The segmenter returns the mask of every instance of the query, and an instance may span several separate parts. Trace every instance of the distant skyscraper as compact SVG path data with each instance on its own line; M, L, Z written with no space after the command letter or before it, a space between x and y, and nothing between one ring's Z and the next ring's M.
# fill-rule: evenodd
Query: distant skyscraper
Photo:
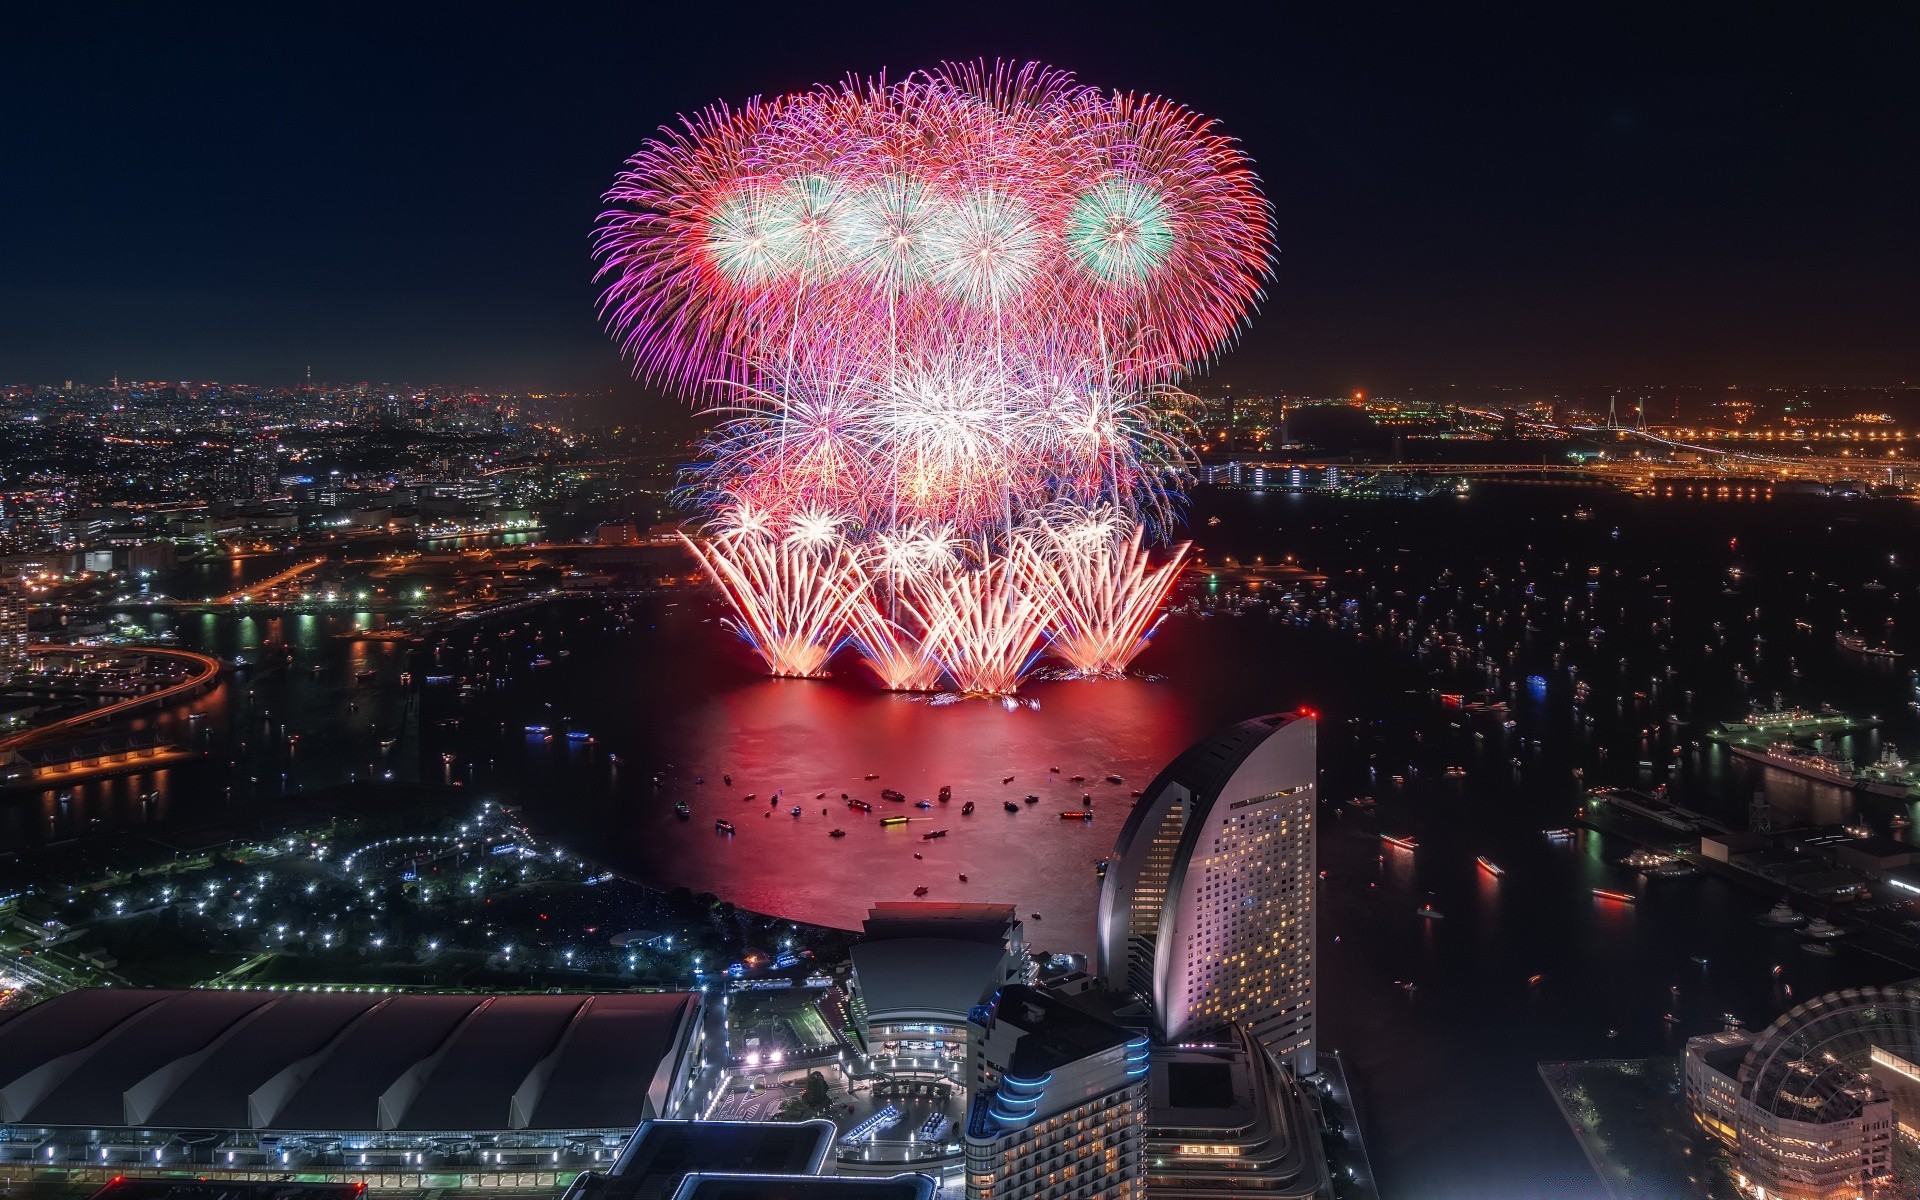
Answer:
M1195 745L1166 767L1139 799L1119 837L1103 882L1098 914L1098 970L1108 987L1137 993L1151 1003L1157 1037L1169 1043L1226 1037L1229 1024L1242 1025L1265 1048L1301 1075L1314 1073L1316 736L1314 720L1303 713L1247 720Z
M1006 985L976 1017L975 1081L964 1136L967 1200L1138 1200L1142 1197L1147 1106L1148 1040L1026 985Z
M4 683L10 675L26 666L28 642L28 603L25 591L0 583L0 683Z

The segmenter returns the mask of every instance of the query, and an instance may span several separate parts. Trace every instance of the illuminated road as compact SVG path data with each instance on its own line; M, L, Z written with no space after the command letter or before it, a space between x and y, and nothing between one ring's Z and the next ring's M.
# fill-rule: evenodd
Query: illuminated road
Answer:
M119 648L127 653L182 660L193 665L194 671L184 679L157 690L130 697L45 725L35 727L0 740L0 751L21 749L40 744L91 725L127 716L143 708L191 695L211 685L222 665L220 660L208 655L182 649L139 646ZM47 646L34 648L34 655L75 655L100 653L100 648Z
M315 570L326 562L323 557L298 563L248 586L244 589L213 598L209 603L218 604L228 604L239 603L254 595L262 595L299 578Z

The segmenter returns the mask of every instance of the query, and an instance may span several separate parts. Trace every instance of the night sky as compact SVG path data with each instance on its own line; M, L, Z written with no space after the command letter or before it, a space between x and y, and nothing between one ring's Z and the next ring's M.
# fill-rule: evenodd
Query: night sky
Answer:
M418 5L236 8L44 6L0 19L0 382L159 377L263 381L388 379L508 387L608 388L626 374L596 322L588 238L600 194L628 152L679 111L861 73L981 56L1048 59L1103 87L1162 92L1220 119L1251 153L1275 204L1280 255L1264 309L1215 375L1244 386L1316 392L1443 385L1891 383L1920 378L1920 7L1903 4L1535 4L1503 13L1483 5L1107 5L605 4L606 11Z

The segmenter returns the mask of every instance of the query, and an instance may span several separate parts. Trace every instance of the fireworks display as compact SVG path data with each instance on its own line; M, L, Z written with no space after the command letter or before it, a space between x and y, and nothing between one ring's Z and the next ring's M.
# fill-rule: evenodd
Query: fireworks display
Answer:
M603 317L642 377L680 393L720 417L687 481L708 528L693 550L734 606L733 623L776 675L818 676L841 644L853 644L887 688L1009 694L1046 649L1079 675L1121 675L1151 632L1186 546L1156 567L1143 543L1173 528L1188 456L1190 401L1175 385L1232 341L1258 299L1271 252L1269 210L1243 153L1208 120L1164 99L1099 92L1045 66L948 65L899 80L869 79L698 113L646 144L617 177L596 235Z

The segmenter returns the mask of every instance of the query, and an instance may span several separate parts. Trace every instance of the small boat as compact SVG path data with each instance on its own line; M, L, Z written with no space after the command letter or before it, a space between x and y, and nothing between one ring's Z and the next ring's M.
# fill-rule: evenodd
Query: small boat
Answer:
M1821 918L1813 918L1802 931L1803 936L1822 939L1836 938L1844 935L1846 931L1840 927L1836 926Z
M794 805L789 810L790 816L797 818L801 816L802 810L800 806Z
M1010 784L1016 776L1010 775L1003 778L1003 784Z
M922 810L928 810L933 807L933 803L927 800L916 802L915 807Z
M1009 801L1003 804L1004 809L1010 813L1018 813L1020 810L1019 806L1013 802Z
M958 876L958 880L963 883L968 882L968 876L964 873L960 873Z
M736 832L735 826L730 822L723 819L721 820L716 820L715 825L716 832L724 834L731 835Z
M1557 828L1543 831L1544 836L1553 841L1563 841L1573 839L1576 835L1575 831L1569 828Z
M1603 899L1631 906L1636 903L1636 898L1629 894L1595 888L1592 894L1598 899Z
M1090 811L1082 810L1068 810L1059 812L1059 819L1064 820L1079 820L1085 822L1093 821L1094 814Z
M830 831L829 836L833 838L841 838L846 836L845 831L836 827Z
M757 799L757 793L747 793L743 798L743 802L750 802Z
M1443 919L1446 914L1430 903L1421 906L1416 912L1419 917L1434 920Z
M1806 919L1795 911L1787 901L1781 899L1760 920L1766 924L1785 927L1800 926Z
M531 735L543 735L549 733L549 727L543 724L527 724L524 728L525 732Z
M924 855L918 852L914 852L913 856L916 861L924 860Z
M1037 913L1030 913L1030 918L1037 921L1041 919L1041 914Z
M916 897L924 897L929 893L930 889L925 886L919 886L914 889L913 894Z
M826 798L828 792L822 791L816 794L815 799L817 800Z
M1124 783L1124 778L1116 774L1110 774L1105 777L1105 781L1110 784L1117 785Z
M356 681L363 683L372 682L376 677L376 673L372 670L364 670L356 673Z
M863 778L868 781L877 780L880 776L876 773L869 772Z
M882 819L880 823L882 828L891 828L901 826L906 824L912 819L905 816L890 816Z
M1026 804L1037 804L1041 800L1039 796L1030 794L1023 798Z
M1411 852L1417 849L1417 842L1412 837L1400 837L1382 834L1380 838L1381 842L1390 847Z
M1709 960L1706 956L1698 955L1693 955L1690 960L1697 965L1703 968L1709 965Z
M961 811L963 816L971 815L974 811L975 805L973 801L968 801L963 804Z
M1535 986L1543 981L1544 975L1536 973L1528 977L1527 982L1528 986Z
M1070 782L1081 783L1085 782L1086 776L1077 774L1070 777Z
M545 667L551 665L551 660L543 656L533 659L531 665L536 668Z
M580 730L568 731L567 737L569 741L590 743L594 741L592 736L588 731Z
M872 806L867 802L856 799L849 799L847 803L847 807L852 810L862 812L872 812Z
M1478 867L1496 879L1504 875L1504 870L1485 856L1477 856L1476 861Z
M674 810L677 816L682 819L686 819L690 818L690 807L686 802L682 801L674 804Z
M1804 951L1823 957L1831 957L1835 955L1835 950L1833 946L1820 942L1802 942L1799 947Z
M923 841L928 841L943 838L947 835L948 830L943 828L941 829L933 830L922 834Z
M730 787L732 782L730 774L723 774L723 785Z
M950 801L952 797L952 790L950 785L942 785L939 790L938 794L938 798L941 803L945 803Z

